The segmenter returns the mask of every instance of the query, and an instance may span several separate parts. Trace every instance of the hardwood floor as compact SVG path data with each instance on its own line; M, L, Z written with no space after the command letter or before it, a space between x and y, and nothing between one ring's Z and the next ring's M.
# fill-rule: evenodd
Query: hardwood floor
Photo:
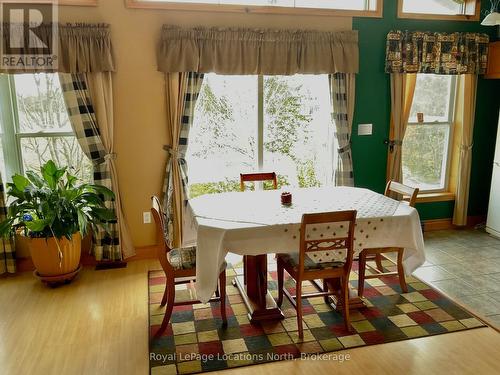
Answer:
M155 260L130 262L126 269L99 271L86 268L74 283L57 289L50 289L43 286L29 273L0 279L0 374L41 374L45 375L108 374L148 374L148 338L147 273L148 269L161 269ZM282 362L237 369L232 373L245 374L272 374L283 371L295 374L310 373L317 375L330 373L349 374L367 373L376 374L496 374L499 366L498 351L500 344L500 334L490 328L482 328L462 332L343 351L351 358L343 363L332 361L304 361Z

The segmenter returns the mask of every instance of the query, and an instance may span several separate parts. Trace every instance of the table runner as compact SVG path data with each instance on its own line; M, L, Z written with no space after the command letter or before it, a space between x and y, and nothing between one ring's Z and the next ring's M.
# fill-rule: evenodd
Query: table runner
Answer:
M280 204L280 191L236 192L202 196L189 201L184 226L184 246L197 244L197 281L196 286L198 297L204 303L210 299L217 286L218 270L228 252L244 255L256 255L268 253L291 253L299 251L299 231L301 218L304 213L324 212L354 209L358 211L355 234L355 256L365 248L388 247L405 247L404 260L405 273L409 275L425 261L423 239L418 212L405 202L399 202L367 189L347 187L293 189L293 203L289 208ZM314 229L319 236L324 233L341 231L340 223L338 227L318 226Z

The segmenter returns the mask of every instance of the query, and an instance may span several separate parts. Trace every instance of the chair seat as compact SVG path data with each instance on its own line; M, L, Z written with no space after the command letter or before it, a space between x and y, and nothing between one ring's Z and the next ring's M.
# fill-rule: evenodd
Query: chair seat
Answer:
M170 264L174 270L185 270L192 269L196 268L196 246L191 247L183 248L176 248L167 253L167 257ZM221 266L220 271L221 272L226 269L228 263L224 262Z
M332 261L322 262L321 259L314 259L306 255L304 261L304 270L322 270L329 269L340 268L344 266L345 262L341 261ZM298 268L299 262L299 253L292 253L290 254L280 254L278 255L284 262L288 264L293 268Z

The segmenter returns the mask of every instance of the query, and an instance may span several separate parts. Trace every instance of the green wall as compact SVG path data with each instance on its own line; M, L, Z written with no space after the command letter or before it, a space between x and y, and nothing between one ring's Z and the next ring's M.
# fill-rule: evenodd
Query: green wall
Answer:
M383 142L388 138L390 117L390 86L389 75L384 72L386 34L393 29L451 32L455 31L488 33L491 40L495 40L497 27L483 27L477 22L409 20L397 18L397 0L384 0L384 15L382 19L370 18L353 18L353 29L359 31L360 69L356 82L356 106L353 125L353 149L354 169L356 186L369 188L380 192L384 191L386 176L387 147ZM469 215L479 215L486 214L487 210L500 100L500 80L486 80L480 77L478 85L476 115L469 206ZM422 220L445 218L452 218L454 202L438 202L417 205ZM357 136L357 125L362 123L373 123L373 136ZM482 0L482 9L489 9L489 0Z

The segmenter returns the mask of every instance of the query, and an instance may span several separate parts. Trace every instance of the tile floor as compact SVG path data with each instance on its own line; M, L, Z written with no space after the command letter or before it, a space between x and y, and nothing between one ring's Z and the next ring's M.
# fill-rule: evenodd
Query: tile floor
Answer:
M414 275L440 290L475 313L484 318L490 323L500 329L500 240L489 235L482 230L450 230L424 233L427 262L414 273Z

